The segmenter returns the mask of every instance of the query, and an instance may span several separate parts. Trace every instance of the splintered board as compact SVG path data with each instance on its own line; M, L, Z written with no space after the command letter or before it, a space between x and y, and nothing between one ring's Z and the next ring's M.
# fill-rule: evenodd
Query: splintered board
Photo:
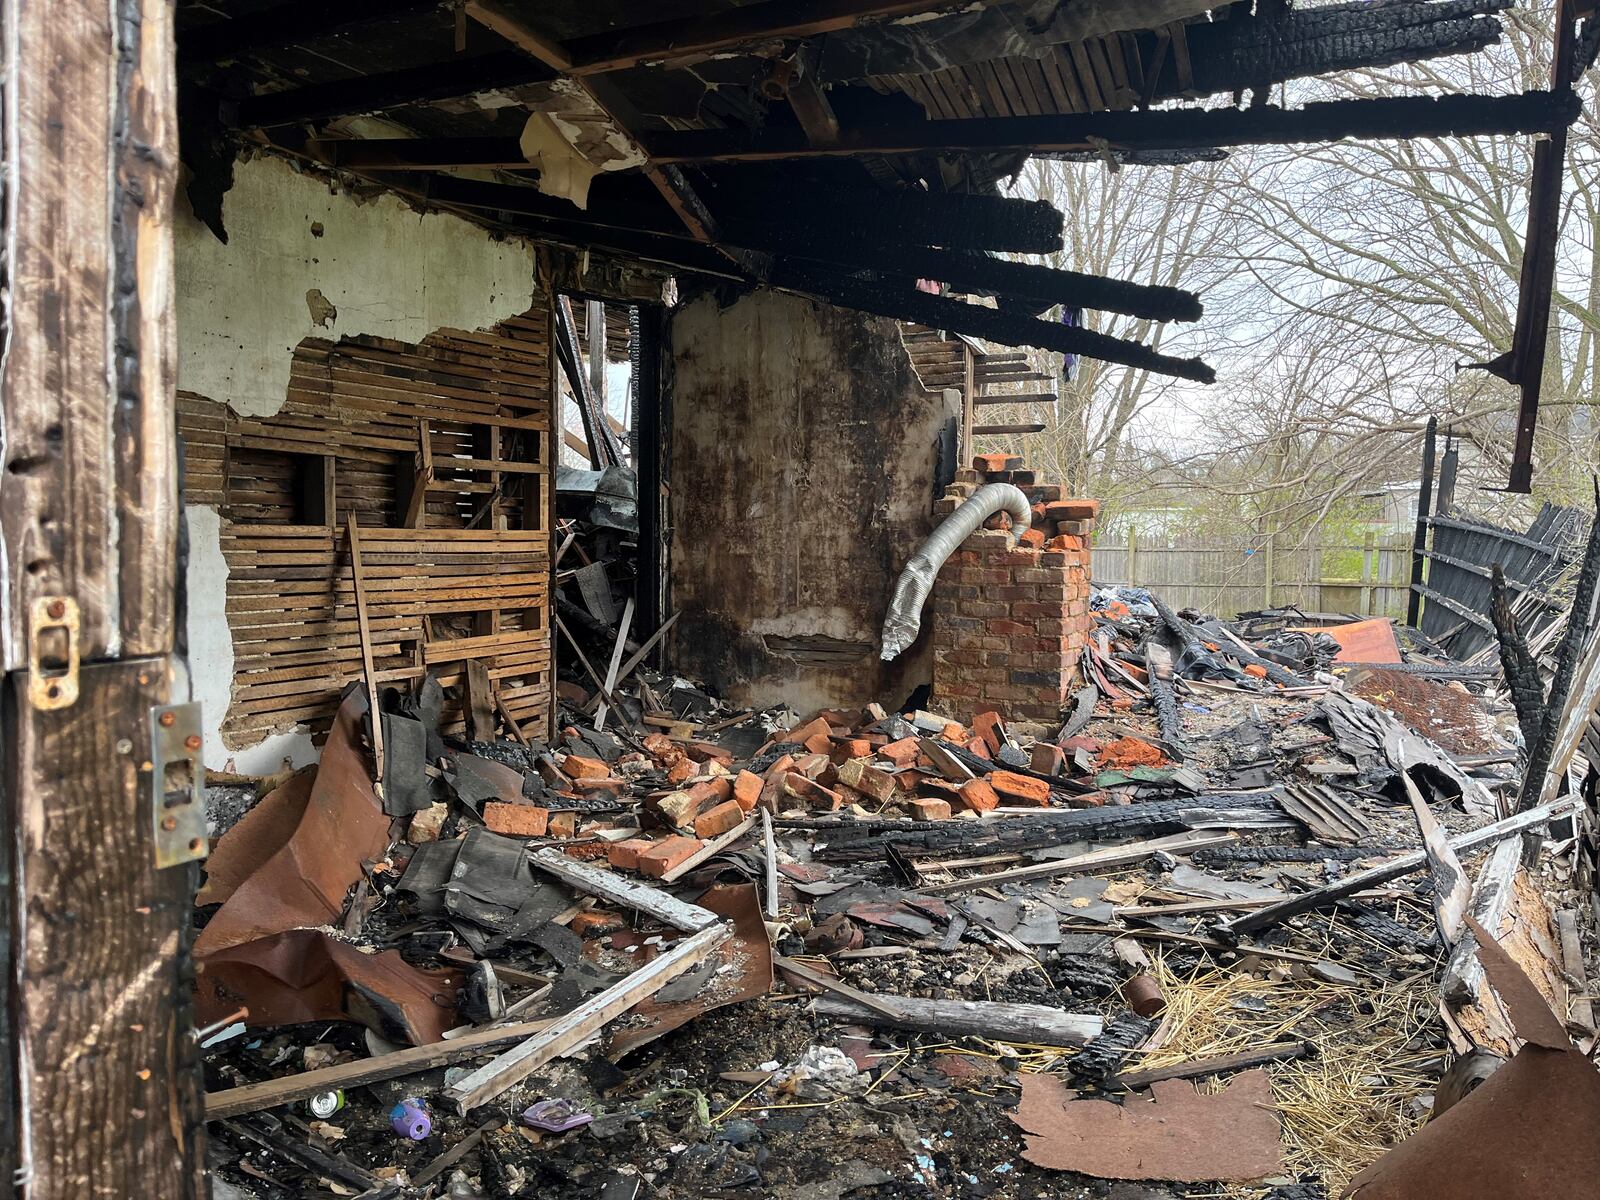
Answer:
M447 687L446 727L460 727L466 662L481 661L515 720L541 728L551 705L550 569L551 395L548 310L541 307L483 332L439 331L417 345L367 336L339 340L305 339L294 352L286 403L271 417L244 417L207 398L179 394L179 422L186 448L186 502L216 506L224 520L220 544L229 569L225 608L235 654L233 698L223 729L237 745L300 723L320 734L331 720L341 689L362 676L361 646L345 521L353 513L361 527L363 577L375 668L380 682L402 686L430 671Z

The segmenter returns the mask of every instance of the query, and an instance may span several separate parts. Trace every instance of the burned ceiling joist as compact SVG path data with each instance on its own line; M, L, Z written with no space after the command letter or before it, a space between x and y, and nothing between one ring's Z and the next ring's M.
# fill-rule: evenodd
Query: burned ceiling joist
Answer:
M385 111L389 109L553 81L558 74L548 66L515 51L503 50L371 75L359 76L254 96L223 104L223 123L240 129L261 128Z
M1088 330L906 288L903 281L871 279L789 259L775 260L768 281L772 287L823 300L840 306L986 339L1003 345L1024 346L1087 357L1206 384L1215 382L1215 371L1199 359L1169 356L1142 344Z
M1149 150L1297 144L1354 139L1381 139L1547 133L1567 127L1580 113L1580 104L1573 93L1536 90L1507 96L1476 95L1414 96L1312 102L1294 110L1276 107L1192 109L931 121L875 129L857 128L846 131L836 147L813 147L791 129L771 128L758 131L686 130L656 134L648 141L652 157L661 163L749 162L845 155L908 155L929 152L1065 151L1093 149L1102 144L1115 148Z
M381 19L393 20L440 7L440 0L345 0L335 8L320 0L294 0L256 13L181 28L176 42L180 58L184 63L213 62L241 54L291 45L307 40L309 29L318 37L327 37L357 25Z
M940 248L882 245L848 236L825 239L776 234L762 241L763 248L849 270L845 263L914 280L920 277L948 284L952 291L968 294L990 294L1033 302L1036 310L1059 304L1069 307L1113 312L1160 321L1198 321L1203 313L1199 296L1184 289L1135 284L1127 281Z

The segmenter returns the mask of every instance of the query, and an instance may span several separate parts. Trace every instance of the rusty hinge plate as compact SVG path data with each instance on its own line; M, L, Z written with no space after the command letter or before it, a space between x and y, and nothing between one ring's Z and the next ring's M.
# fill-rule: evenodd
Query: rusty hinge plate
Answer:
M203 737L201 727L201 707L199 703L154 706L150 711L151 735L151 790L156 867L163 868L203 859L209 854L204 797Z
M78 699L80 658L79 639L80 620L78 604L73 598L64 596L35 597L31 603L28 637L29 652L28 699L34 709L44 711L68 708Z

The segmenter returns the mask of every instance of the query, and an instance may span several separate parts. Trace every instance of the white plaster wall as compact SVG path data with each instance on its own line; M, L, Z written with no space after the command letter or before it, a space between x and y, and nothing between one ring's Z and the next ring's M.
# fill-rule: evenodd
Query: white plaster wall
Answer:
M533 302L536 261L532 242L495 238L488 231L448 214L419 215L394 198L359 199L274 157L241 162L223 208L229 243L221 243L180 201L176 218L176 254L179 387L257 417L275 414L286 399L293 350L304 337L373 334L416 343L438 328L482 329L528 310ZM188 640L193 695L203 706L206 766L265 774L317 758L305 727L282 731L252 746L229 748L219 733L231 698L234 656L225 610L227 566L220 547L220 517L214 508L189 505Z
M498 240L482 228L447 214L420 215L389 195L361 201L275 157L260 157L240 163L223 208L229 243L223 244L179 202L176 224L179 386L250 415L271 415L284 404L293 348L305 337L371 334L416 342L439 327L479 329L528 310L533 300L535 266L533 244L518 240ZM307 296L314 288L338 314L319 325Z

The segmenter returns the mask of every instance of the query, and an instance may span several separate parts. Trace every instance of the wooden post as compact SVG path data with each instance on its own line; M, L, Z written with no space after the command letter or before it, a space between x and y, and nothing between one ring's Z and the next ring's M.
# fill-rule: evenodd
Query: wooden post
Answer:
M157 868L152 709L172 698L178 593L172 218L178 172L172 6L169 0L62 0L48 5L0 0L0 65L7 83L0 146L6 183L6 237L0 247L8 293L0 356L0 428L4 429L0 535L8 568L0 579L0 788L5 969L0 986L0 1191L19 1184L31 1200L147 1195L192 1200L204 1194L200 1077L192 1021L193 976L188 946L196 872L191 862Z
M365 582L362 564L359 529L356 513L352 510L347 515L348 550L350 555L353 595L358 623L358 631L365 683L368 700L374 751L375 782L381 791L384 772L384 754L381 713L379 705L370 629L365 600Z
M1264 549L1263 607L1267 609L1273 608L1274 598L1275 546L1275 533L1269 532Z
M1408 597L1407 624L1415 628L1419 626L1422 601L1421 587L1424 579L1428 524L1431 507L1437 423L1431 416L1426 424L1412 552L1411 589Z
M1364 616L1375 616L1375 592L1376 562L1375 533L1369 529L1364 535L1363 540L1360 577L1361 585L1360 613Z
M1138 580L1137 566L1138 544L1137 527L1130 522L1127 538L1127 560L1125 574L1129 586L1137 586Z
M607 406L605 305L599 301L588 301L586 307L590 388L599 412L599 419L603 424L609 415Z
M970 466L976 454L973 434L975 419L976 395L975 356L970 345L963 341L962 346L964 372L962 394L961 456L963 466Z

